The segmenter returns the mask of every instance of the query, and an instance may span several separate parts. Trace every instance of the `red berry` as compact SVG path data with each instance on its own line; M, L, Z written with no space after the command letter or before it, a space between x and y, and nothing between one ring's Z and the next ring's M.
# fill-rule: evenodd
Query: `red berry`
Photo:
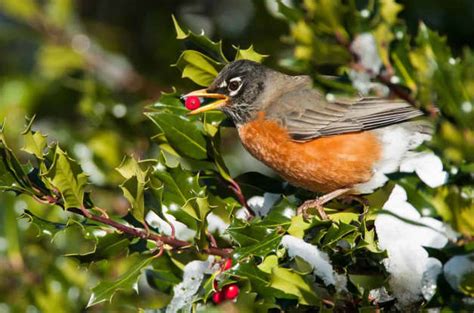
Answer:
M185 103L185 107L189 110L194 110L200 107L201 104L200 101L199 97L195 96L190 96L186 98Z
M238 286L236 284L232 284L224 287L222 292L224 293L225 299L230 300L231 300L235 299L238 295L240 290Z
M232 266L232 259L228 258L229 259L226 259L223 265L223 271L229 270Z
M218 291L218 292L213 293L212 297L212 301L216 304L220 304L225 298L224 297L224 293L222 291Z

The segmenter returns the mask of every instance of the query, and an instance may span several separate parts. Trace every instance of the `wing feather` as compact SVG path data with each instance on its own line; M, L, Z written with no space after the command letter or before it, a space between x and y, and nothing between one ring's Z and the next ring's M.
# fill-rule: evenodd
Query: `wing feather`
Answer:
M355 100L342 99L330 103L315 89L308 85L302 88L299 86L282 94L266 108L267 117L279 120L287 128L290 135L294 140L303 141L314 139L320 137L374 129L403 122L424 114L408 103L401 100L388 99L373 97L368 97Z

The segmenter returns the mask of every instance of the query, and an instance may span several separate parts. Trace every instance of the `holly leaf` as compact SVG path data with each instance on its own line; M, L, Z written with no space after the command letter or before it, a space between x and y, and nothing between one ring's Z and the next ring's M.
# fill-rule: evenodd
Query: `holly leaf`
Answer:
M135 159L131 157L126 157L121 164L116 170L126 179L120 186L126 199L128 200L131 206L129 210L133 217L142 223L144 222L145 211L144 196L148 181L148 173L149 171L147 166L150 161L143 161L139 162Z
M32 131L32 125L34 121L34 117L28 120L27 121L27 125L25 129L22 134L24 139L24 146L22 150L37 157L40 161L44 159L44 149L46 148L47 144L46 136L37 131Z
M78 208L83 207L85 190L88 180L86 174L82 172L82 170L78 164L72 159L58 146L56 146L53 163L46 173L42 175L47 181L49 183L57 189L61 195L65 209L72 208Z
M107 301L111 301L115 293L119 290L127 290L136 289L137 281L144 268L145 268L153 261L154 257L149 255L145 256L141 255L142 256L137 257L135 263L129 267L127 271L121 275L114 281L103 281L99 283L99 284L92 288L92 293L88 303L86 307L90 307L102 302Z
M242 259L249 256L253 256L264 257L269 254L276 251L281 241L282 235L272 231L258 243L251 245L235 249L234 253L234 257L238 259Z
M217 62L205 55L197 51L193 50L185 50L181 55L174 66L178 67L182 73L182 78L188 78L197 84L201 86L209 86L218 74L218 70L221 66Z
M120 255L126 254L128 251L127 247L128 247L130 243L130 239L126 235L118 233L111 233L101 237L97 237L97 244L94 251L88 253L82 254L68 255L71 257L78 260L82 264L89 264L93 262L115 258Z
M259 63L261 63L264 59L268 57L270 55L266 55L258 53L254 50L253 46L252 44L249 48L245 49L241 49L237 47L233 46L237 51L236 53L235 60L243 60L241 59L250 60Z
M297 274L290 269L277 267L272 270L270 285L271 287L281 291L284 293L286 298L291 299L298 299L300 304L311 305L320 305L320 300L309 283L303 279L303 277Z
M222 41L216 42L211 40L203 34L198 35L188 30L184 30L179 24L173 15L172 18L177 37L176 38L185 42L186 46L190 47L195 50L203 52L210 56L218 62L228 63L228 61L223 53L222 48Z
M162 131L168 142L180 155L195 159L202 160L207 158L207 153L206 140L201 131L197 126L184 117L173 114L161 112L149 112L147 115Z

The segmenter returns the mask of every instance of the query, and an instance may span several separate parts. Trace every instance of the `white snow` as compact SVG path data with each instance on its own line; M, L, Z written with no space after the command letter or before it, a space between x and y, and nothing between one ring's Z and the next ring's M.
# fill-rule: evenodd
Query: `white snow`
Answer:
M375 75L378 74L382 66L382 61L379 55L378 49L376 43L375 37L370 33L362 33L357 36L353 41L351 45L351 51L357 55L359 59L359 62L365 69L370 70L371 74Z
M264 193L263 197L261 196L254 196L248 199L247 203L254 212L258 215L262 217L266 216L269 212L275 203L280 199L280 195L279 194L271 193Z
M285 235L282 239L281 243L287 250L288 254L291 258L298 256L307 262L312 266L314 274L322 279L326 285L334 285L338 291L347 289L346 288L347 279L342 275L335 273L328 256L325 252L319 250L317 247L306 242L302 239L289 235Z
M224 234L224 233L229 225L229 224L225 222L217 215L211 212L212 213L209 213L206 219L207 219L208 225L208 231L212 233L217 232L221 235Z
M193 261L187 264L184 268L183 278L182 282L177 285L173 288L173 297L166 309L166 313L175 313L182 310L182 312L190 312L192 303L195 295L198 291L204 277L204 274L209 274L213 272L212 266L214 258L210 255L207 261Z
M402 307L407 306L421 299L423 274L428 270L433 271L437 259L429 258L424 247L442 248L448 242L449 230L443 223L432 218L422 217L419 213L407 200L406 191L400 186L396 184L388 200L384 205L383 209L403 218L426 226L420 226L408 223L397 217L387 214L379 214L374 222L379 240L379 248L387 250L388 256L383 262L387 270L390 274L389 283L392 292ZM435 283L434 277L429 272L425 278L430 284ZM430 293L425 290L428 296Z
M148 212L145 218L146 222L151 226L159 229L162 234L169 236L171 235L171 228L170 223L174 226L175 230L175 235L177 239L181 240L188 241L195 237L196 232L194 230L190 229L184 224L176 220L176 219L173 215L166 213L169 209L163 205L162 209L165 217L168 219L169 223L158 216L155 212L151 211Z
M429 258L427 262L426 269L422 276L421 288L421 292L423 296L423 298L430 302L435 293L437 288L437 280L442 271L442 263L437 259L433 258Z
M447 181L448 177L448 173L443 170L443 165L441 160L438 156L433 153L429 152L422 153L414 153L408 157L403 160L400 166L400 172L415 172L424 183L433 188L443 185Z
M458 290L462 282L462 278L467 274L471 273L471 275L474 274L474 253L466 255L458 255L453 257L445 263L444 268L444 275L446 279L453 289Z

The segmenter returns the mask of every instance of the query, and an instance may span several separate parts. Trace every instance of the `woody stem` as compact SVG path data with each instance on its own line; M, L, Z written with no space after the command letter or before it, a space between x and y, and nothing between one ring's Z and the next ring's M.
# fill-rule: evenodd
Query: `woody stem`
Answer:
M123 233L139 238L163 243L173 247L177 249L182 249L191 248L192 244L186 241L181 240L174 238L166 236L159 235L155 233L149 232L143 229L136 228L125 225L111 219L102 215L88 215L87 217L83 210L76 208L70 208L69 211L83 216L89 219L112 227ZM215 247L211 247L207 248L203 248L200 252L213 255L217 255L223 257L229 257L231 249L223 249Z

